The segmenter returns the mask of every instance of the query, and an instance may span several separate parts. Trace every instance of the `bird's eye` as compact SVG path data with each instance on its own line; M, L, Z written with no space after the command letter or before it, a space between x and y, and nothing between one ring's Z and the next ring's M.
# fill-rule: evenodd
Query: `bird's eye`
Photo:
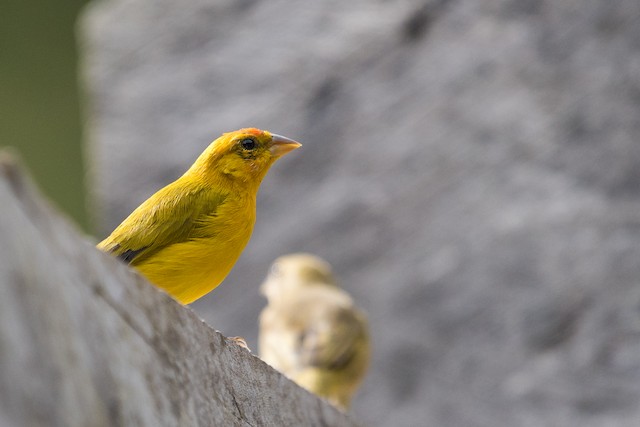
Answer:
M276 263L271 266L270 273L273 276L277 277L283 274L282 273L280 266Z
M256 141L255 140L250 138L247 138L240 141L240 145L241 145L243 149L247 150L251 150L255 149L256 145Z

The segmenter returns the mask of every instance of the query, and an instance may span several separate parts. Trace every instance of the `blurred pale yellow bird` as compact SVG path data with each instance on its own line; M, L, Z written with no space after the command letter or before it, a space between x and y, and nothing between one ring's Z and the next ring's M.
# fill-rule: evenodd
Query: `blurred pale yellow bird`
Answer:
M254 128L247 128L225 134L213 141L180 178L158 191L136 209L105 239L96 246L100 249L113 254L132 265L153 283L166 291L183 304L188 304L208 293L220 284L231 270L250 238L255 221L256 197L260 183L273 163L280 157L302 145L287 138Z
M352 298L335 283L329 264L323 260L310 254L294 254L281 257L275 261L261 289L269 302L260 315L259 352L263 360L308 390L327 399L334 405L346 410L350 405L351 399L362 381L368 367L370 356L370 347L367 322L364 314L354 306Z

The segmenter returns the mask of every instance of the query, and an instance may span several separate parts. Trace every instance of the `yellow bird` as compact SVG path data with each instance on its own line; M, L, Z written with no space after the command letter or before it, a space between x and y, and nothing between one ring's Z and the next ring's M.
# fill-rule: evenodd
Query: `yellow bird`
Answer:
M301 146L298 142L269 132L253 128L247 128L224 134L213 141L180 178L158 191L136 209L105 239L96 246L131 264L151 282L163 289L183 304L191 303L216 288L230 272L250 238L255 221L256 197L259 186L270 167L278 158Z
M275 261L261 288L269 303L260 314L259 356L266 362L306 389L328 400L336 406L344 410L348 409L353 396L363 379L369 364L370 350L367 321L365 315L353 305L352 298L335 283L329 264L323 260L310 254L294 254L281 257Z

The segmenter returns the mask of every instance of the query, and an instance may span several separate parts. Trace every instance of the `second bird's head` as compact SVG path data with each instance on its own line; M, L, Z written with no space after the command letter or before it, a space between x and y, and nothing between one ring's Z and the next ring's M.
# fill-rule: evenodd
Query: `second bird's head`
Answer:
M331 267L326 261L314 255L306 253L295 253L282 256L274 261L267 276L260 289L262 293L271 301L280 300L293 291L298 291L313 287L322 286L339 287L333 275Z
M225 133L209 145L196 161L190 170L212 176L217 175L237 181L259 184L262 180L270 167L278 158L301 146L298 142L285 137L255 128L245 128L233 132Z

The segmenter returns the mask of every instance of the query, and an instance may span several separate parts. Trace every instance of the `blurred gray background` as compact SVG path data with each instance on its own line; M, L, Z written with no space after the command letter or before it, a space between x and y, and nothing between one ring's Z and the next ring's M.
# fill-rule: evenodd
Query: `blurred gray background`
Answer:
M345 288L369 314L374 344L373 365L352 411L367 426L640 426L640 3L636 0L527 0L353 1L349 2L109 0L93 3L81 19L82 80L87 95L86 130L94 215L102 238L145 198L180 175L218 134L248 125L263 128L300 140L305 146L276 163L262 185L254 236L231 275L218 289L192 306L207 322L227 335L242 335L256 352L257 317L265 302L257 290L273 258L294 251L309 251L328 259Z

